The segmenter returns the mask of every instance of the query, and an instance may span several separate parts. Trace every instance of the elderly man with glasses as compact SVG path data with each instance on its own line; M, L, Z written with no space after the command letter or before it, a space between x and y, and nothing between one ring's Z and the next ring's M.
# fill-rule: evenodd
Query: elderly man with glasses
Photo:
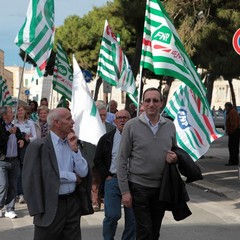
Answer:
M117 174L117 157L119 146L121 139L121 134L126 122L130 119L130 113L125 110L121 110L115 113L115 121L116 129L106 134L101 137L98 143L94 160L94 167L101 177L102 182L102 186L104 186L104 207L105 217L103 221L103 240L110 240L114 239L117 227L118 220L121 218L121 206L122 198L120 190L118 185ZM125 219L125 226L124 231L122 235L122 240L135 240L135 220L132 208L128 208L124 207Z

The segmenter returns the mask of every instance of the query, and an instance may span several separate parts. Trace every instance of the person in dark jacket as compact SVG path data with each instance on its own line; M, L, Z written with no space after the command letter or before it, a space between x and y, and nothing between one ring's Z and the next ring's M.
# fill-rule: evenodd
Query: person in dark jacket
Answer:
M118 220L121 218L121 204L122 198L118 184L117 175L117 171L116 167L117 163L117 158L118 150L121 138L121 133L123 129L126 122L130 119L130 115L128 111L124 110L121 110L115 113L115 119L116 129L112 130L111 132L107 133L101 137L98 143L94 160L94 167L101 177L101 178L104 183L104 207L105 217L103 223L103 240L109 240L114 239L117 227ZM132 208L128 208L124 207L125 219L125 226L124 231L122 235L122 240L135 240L135 219Z
M1 209L6 205L5 217L12 218L17 218L17 214L14 212L15 206L15 202L17 190L17 180L20 164L18 157L19 148L22 148L24 145L24 141L22 137L21 131L17 127L12 124L13 118L13 114L11 106L5 106L0 108L0 218L3 214Z
M226 166L238 165L239 163L239 137L240 133L239 124L239 116L237 111L233 107L232 103L228 102L225 103L226 117L226 132L228 136L228 142L229 156L229 160Z

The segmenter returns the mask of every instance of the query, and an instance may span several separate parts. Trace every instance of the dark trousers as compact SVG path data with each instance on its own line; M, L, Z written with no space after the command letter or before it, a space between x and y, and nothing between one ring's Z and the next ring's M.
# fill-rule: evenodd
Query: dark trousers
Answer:
M23 166L20 162L20 164L17 180L17 196L23 195L22 182L22 170Z
M147 187L134 183L130 182L129 185L133 200L133 209L135 217L136 223L136 240L158 240L160 235L160 230L163 217L164 217L165 211L159 200L159 194L160 188L153 188Z
M229 163L235 164L239 164L239 144L240 130L238 129L232 133L228 134L228 142L229 154L230 158L229 159Z
M35 225L34 234L34 240L81 240L80 221L80 208L79 201L78 197L74 194L74 195L68 198L64 199L59 199L58 203L58 207L56 215L53 221L49 226L45 227L40 227Z

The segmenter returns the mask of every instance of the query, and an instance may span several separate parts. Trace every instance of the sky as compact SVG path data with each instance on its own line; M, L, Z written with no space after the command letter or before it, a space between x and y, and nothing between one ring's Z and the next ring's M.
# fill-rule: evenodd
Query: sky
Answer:
M5 66L23 66L23 62L19 55L19 49L14 42L15 38L23 24L26 16L27 10L30 0L0 0L0 4L1 8L0 13L0 49L4 51L5 57ZM82 17L86 14L93 9L94 6L99 7L104 6L108 0L55 0L55 27L62 25L64 21L68 16L73 15L78 15Z

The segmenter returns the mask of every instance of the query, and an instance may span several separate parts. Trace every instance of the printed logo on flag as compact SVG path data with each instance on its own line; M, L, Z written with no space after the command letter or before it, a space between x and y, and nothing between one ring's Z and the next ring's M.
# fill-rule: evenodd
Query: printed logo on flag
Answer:
M178 123L179 125L182 129L186 129L186 128L190 127L190 125L188 121L187 115L187 111L183 109L179 109L177 116Z
M59 65L58 68L58 70L60 73L61 74L64 76L66 76L68 71L67 72L67 68L65 66L61 65Z
M170 44L172 36L172 33L169 28L165 26L162 26L156 30L153 34L153 41L160 42L167 44Z

